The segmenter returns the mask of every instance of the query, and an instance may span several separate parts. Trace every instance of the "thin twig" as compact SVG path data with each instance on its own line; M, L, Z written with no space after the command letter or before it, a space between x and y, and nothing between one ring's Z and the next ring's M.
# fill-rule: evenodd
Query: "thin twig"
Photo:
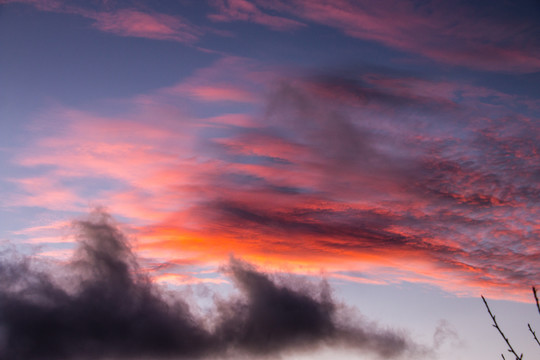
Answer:
M537 308L539 313L540 313L540 306L539 299L537 293L537 289L533 286L532 288L534 296L536 303Z
M499 326L494 315L492 313L485 298L482 295L481 297L486 307L489 314L493 321L493 325L498 331L505 341L509 348L508 351L512 353L515 356L516 360L522 360L523 356L523 353L519 356L513 348L508 339L503 332Z
M540 342L537 337L535 331L534 332L530 325L529 323L528 326L530 332L531 332L535 340L540 347Z
M539 299L537 294L537 290L533 285L532 289L538 311L540 314L540 306ZM530 331L534 338L537 344L540 346L540 342L537 337L535 331L534 332L532 328L529 323L528 325L529 331Z
M503 354L501 354L501 355L503 359L504 360L506 360Z

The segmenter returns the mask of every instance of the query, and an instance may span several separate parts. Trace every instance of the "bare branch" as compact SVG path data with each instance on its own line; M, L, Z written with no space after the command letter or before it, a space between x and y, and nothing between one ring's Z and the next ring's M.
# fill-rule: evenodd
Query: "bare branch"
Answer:
M532 289L538 311L540 314L540 305L536 287L533 286ZM540 346L540 342L536 335L535 330L534 332L532 328L529 323L528 325L529 331L530 331L534 338L537 344Z
M540 306L539 299L537 293L537 289L533 286L532 288L534 296L536 303L537 308L539 313L540 313Z
M518 356L517 352L514 350L508 339L503 332L499 326L494 315L492 313L485 298L482 295L481 297L486 307L489 314L493 321L493 325L498 331L505 341L508 346L508 351L514 355L516 360L522 360L523 356L523 354L522 354ZM504 356L502 354L503 358L504 360ZM536 297L536 293L535 291L535 295Z
M534 332L530 325L529 323L528 326L530 332L531 332L535 340L540 347L540 342L537 337L535 331Z

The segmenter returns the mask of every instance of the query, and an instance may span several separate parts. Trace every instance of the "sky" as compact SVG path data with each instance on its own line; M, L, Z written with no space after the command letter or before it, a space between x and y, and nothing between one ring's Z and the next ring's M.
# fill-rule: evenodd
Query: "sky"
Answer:
M175 1L113 0L0 0L0 345L1 356L22 359L231 359L481 359L498 358L507 351L479 296L484 295L513 346L532 359L539 352L526 323L540 330L540 318L530 288L540 283L540 5L537 1L349 0L179 0Z

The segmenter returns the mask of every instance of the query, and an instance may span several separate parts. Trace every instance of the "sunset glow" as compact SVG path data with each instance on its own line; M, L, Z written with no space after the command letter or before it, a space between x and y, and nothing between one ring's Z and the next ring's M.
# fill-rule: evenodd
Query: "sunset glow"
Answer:
M415 346L399 342L394 333L365 334L362 328L351 327L323 339L318 359L326 359L333 346L348 348L351 336L365 336L367 356L454 359L499 357L506 348L491 327L478 296L482 294L503 304L506 311L524 314L531 301L531 286L538 285L540 269L540 42L537 3L418 1L223 0L163 2L128 1L0 0L0 93L2 188L0 238L7 249L56 269L78 254L80 237L71 222L81 223L86 237L102 225L126 235L143 271L159 287L193 292L229 311L222 297L237 288L256 304L252 280L270 284L273 274L310 279L325 279L335 288L336 297L392 327L413 327ZM378 309L384 292L404 299L394 304L403 313L423 314L422 305L407 294L416 291L442 305L431 315L412 324L407 317ZM263 345L237 340L224 356L235 356L237 349L264 356L250 347ZM462 330L466 313L476 323L478 336ZM214 333L200 342L221 349ZM471 301L478 308L457 311L456 306ZM326 305L324 285L315 305ZM211 352L195 350L190 356L211 356ZM523 340L519 346L530 353L533 345ZM391 350L383 350L383 338L391 339ZM224 312L217 327L230 325ZM283 351L285 359L301 356ZM135 279L135 288L145 281Z

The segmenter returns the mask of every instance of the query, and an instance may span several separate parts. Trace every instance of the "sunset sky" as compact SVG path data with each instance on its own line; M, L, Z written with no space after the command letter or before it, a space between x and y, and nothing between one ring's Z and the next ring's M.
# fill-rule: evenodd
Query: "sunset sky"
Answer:
M330 332L303 334L284 325L270 350L245 340L216 340L217 331L200 343L205 352L176 352L178 358L226 356L219 350L206 354L207 347L237 351L249 358L265 356L294 360L405 358L451 360L496 359L508 350L492 325L479 295L487 296L502 327L525 359L538 357L539 350L527 328L527 321L540 332L540 318L533 304L531 286L540 284L540 5L537 1L349 0L124 0L0 0L0 275L4 280L15 261L31 274L23 287L2 285L0 300L41 306L42 274L49 272L51 289L73 280L57 279L69 273L87 246L103 249L103 234L131 248L138 258L132 264L128 248L114 254L129 270L149 277L157 297L180 296L206 323L216 321L220 334L234 333L228 315L237 296L258 309L280 309L268 299L258 304L260 283L279 294L295 294L298 305L308 300L318 311L332 304ZM24 329L15 321L3 324L0 315L0 354L18 354L9 334ZM79 290L66 290L65 297L81 305L87 280ZM102 354L122 358L131 354L112 344ZM135 290L144 288L135 275L126 275ZM76 356L51 352L51 359ZM21 352L21 359L34 359L33 354ZM219 322L207 313L220 313Z

